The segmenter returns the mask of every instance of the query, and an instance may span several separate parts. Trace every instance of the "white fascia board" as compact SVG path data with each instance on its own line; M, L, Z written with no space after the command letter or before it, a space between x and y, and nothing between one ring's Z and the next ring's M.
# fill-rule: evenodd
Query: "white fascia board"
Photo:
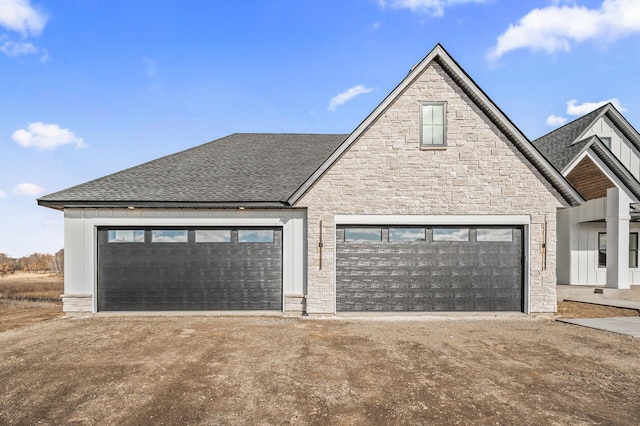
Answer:
M187 227L200 226L282 226L287 222L282 218L187 218L181 217L147 218L143 217L129 218L99 217L86 219L86 221L94 226L183 226Z
M622 191L635 203L640 202L633 194L619 179L602 161L597 155L595 155L590 151L587 152L587 157L591 159L602 172Z
M336 215L334 218L336 225L529 225L532 218L528 215Z

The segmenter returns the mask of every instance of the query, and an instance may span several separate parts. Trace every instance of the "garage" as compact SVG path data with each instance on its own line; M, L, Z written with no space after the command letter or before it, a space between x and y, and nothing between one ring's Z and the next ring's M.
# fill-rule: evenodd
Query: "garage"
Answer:
M98 311L158 311L181 310L282 310L282 227L198 227L167 228L161 227L142 227L130 228L104 227L98 229Z
M524 311L524 283L523 226L377 226L343 225L336 228L336 311L341 312L374 311Z

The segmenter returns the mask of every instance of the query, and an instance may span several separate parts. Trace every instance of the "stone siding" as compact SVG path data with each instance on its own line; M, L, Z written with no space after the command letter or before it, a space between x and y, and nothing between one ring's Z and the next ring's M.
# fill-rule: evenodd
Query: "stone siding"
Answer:
M91 313L93 309L93 300L92 295L80 294L62 294L61 297L63 304L63 312L70 313Z
M531 312L554 312L556 308L555 269L556 209L564 204L555 190L457 86L439 65L432 63L413 82L361 136L351 147L295 205L308 208L308 279L307 312L314 314L334 312L334 263L335 215L531 215L529 258L529 303ZM446 149L420 150L419 116L421 102L446 102ZM543 271L542 237L544 222L548 223L546 267ZM323 228L322 270L319 267L319 226L321 220Z
M304 295L285 295L284 300L284 312L291 313L306 313L306 300Z

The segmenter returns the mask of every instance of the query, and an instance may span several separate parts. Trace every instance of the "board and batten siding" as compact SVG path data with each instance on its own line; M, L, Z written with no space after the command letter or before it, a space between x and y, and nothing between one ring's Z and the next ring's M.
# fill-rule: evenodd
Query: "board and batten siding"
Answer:
M606 222L578 222L577 210L568 209L558 211L558 225L559 229L558 238L558 284L565 285L592 285L604 286L607 282L607 269L598 267L598 233L606 233ZM640 268L629 268L629 282L633 285L640 284ZM640 224L631 222L629 232L640 232Z
M235 209L145 209L102 208L97 209L66 208L64 212L65 216L65 277L63 301L64 312L96 312L97 266L97 228L110 226L143 227L161 226L166 227L183 227L274 226L283 226L283 276L284 310L301 311L302 296L306 293L306 244L305 240L306 224L306 211L302 209L270 209L266 210L252 209L239 210Z
M307 208L308 238L308 288L307 309L308 313L331 313L335 311L335 215L436 215L444 218L451 215L525 215L530 216L527 274L528 312L554 312L556 308L556 209L566 204L563 199L464 93L438 64L432 62L327 171L295 205ZM420 150L420 105L424 102L446 102L446 149ZM546 268L543 268L542 242L545 222L547 226ZM318 248L321 223L323 248ZM322 268L320 268L320 250L322 250Z
M637 180L640 180L640 153L606 116L597 120L589 130L585 133L584 138L590 137L596 135L600 137L611 137L611 151L618 159L631 173Z

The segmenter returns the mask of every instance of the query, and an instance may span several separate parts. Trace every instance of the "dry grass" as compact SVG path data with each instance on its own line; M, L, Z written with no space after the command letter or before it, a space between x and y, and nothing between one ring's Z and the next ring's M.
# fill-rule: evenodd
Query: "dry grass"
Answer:
M46 274L17 273L0 278L0 332L23 327L62 316L62 305L60 296L63 292L63 277Z
M0 300L44 301L49 302L60 302L60 296L63 292L63 278L59 276L46 274L37 274L17 273L13 275L8 275L0 279Z

